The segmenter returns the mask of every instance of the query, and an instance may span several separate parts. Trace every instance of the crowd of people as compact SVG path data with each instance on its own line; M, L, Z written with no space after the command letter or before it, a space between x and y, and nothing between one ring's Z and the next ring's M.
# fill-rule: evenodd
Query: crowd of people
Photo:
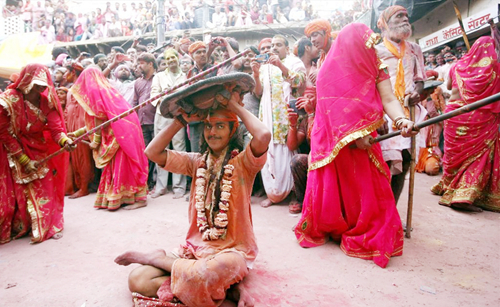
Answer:
M156 25L162 22L165 31L199 28L219 28L237 26L250 26L256 24L268 24L307 21L319 18L309 0L216 0L212 1L202 0L183 1L169 0L165 1L164 15L160 16L156 1L118 2L105 2L105 7L98 8L88 13L77 13L70 11L65 0L9 0L3 10L3 18L18 16L24 23L24 32L40 31L40 44L48 44L57 41L61 42L80 41L110 37L127 36L137 36L155 31ZM353 21L354 10L350 10L345 15L337 10L331 17L339 27ZM210 14L210 20L206 21L198 16L197 10L207 10Z
M238 42L230 37L213 37L208 44L186 36L156 55L138 43L126 51L116 45L108 55L82 53L75 61L61 47L54 50L55 66L49 68L39 64L27 65L0 96L1 181L0 244L30 233L34 243L62 236L64 194L75 199L96 190L95 209L137 209L147 205L147 199L162 197L170 185L175 197L189 200L189 229L186 241L173 256L160 250L150 253L130 251L115 258L119 265L142 264L129 275L129 287L137 304L164 306L181 302L188 306L219 306L229 299L241 306L253 306L244 283L258 252L251 221L250 194L266 193L261 207L287 202L291 214L302 214L294 232L300 247L321 246L333 238L347 256L371 260L384 269L392 257L403 254L403 225L396 207L412 160L410 136L416 138L420 169L433 175L443 171L442 179L431 191L442 196L439 204L466 211L500 211L500 101L419 132L414 124L500 92L500 31L491 21L491 35L479 38L469 51L456 55L446 48L441 52L447 63L435 64L431 53L424 56L419 46L408 41L412 33L406 8L392 5L381 14L377 23L381 36L362 24L350 23L334 34L330 21L318 19L308 22L303 37L292 46L282 35L265 38L241 54ZM377 143L372 142L378 135L399 130L402 135ZM47 160L47 156L61 148L68 152ZM118 116L122 118L96 130L103 123ZM439 86L446 83L449 96Z

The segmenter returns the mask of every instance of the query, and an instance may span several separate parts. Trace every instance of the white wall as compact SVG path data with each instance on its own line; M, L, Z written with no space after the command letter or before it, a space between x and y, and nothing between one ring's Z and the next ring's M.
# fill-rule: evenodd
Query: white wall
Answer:
M452 1L449 0L413 24L413 35L412 39L419 39L456 23L458 23ZM463 19L480 12L495 5L498 6L499 0L456 0L460 12Z

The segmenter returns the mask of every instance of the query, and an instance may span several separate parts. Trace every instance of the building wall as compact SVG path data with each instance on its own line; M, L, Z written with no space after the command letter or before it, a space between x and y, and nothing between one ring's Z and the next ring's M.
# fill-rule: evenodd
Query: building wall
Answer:
M446 1L446 2L416 22L412 24L413 28L413 39L417 40L456 23L458 23L452 1ZM464 19L470 16L478 13L486 9L496 5L498 6L499 0L456 0L459 9L463 20Z

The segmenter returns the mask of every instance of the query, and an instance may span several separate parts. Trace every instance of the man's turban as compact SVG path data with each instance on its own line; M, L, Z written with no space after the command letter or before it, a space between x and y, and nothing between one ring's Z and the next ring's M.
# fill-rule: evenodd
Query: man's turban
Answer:
M204 42L200 41L198 41L192 44L191 44L188 50L189 54L193 54L198 50L204 48L205 48L206 50L207 46Z
M331 34L332 29L331 24L326 20L322 19L318 19L312 21L308 23L304 31L305 35L309 37L315 32L321 31L325 31L325 36L329 38L332 37Z
M381 13L377 22L377 27L381 30L383 31L388 29L388 25L387 24L391 17L397 13L398 12L403 11L407 13L407 9L403 7L398 5L394 5L387 8Z

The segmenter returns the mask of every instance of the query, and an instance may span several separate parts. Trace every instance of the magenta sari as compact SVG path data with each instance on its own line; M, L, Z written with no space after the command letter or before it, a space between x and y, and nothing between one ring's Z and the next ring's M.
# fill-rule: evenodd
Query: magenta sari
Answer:
M311 136L311 150L307 186L301 219L295 229L297 239L302 247L314 247L324 244L331 238L339 242L343 252L349 256L372 260L379 266L386 267L391 256L401 255L403 247L403 230L390 185L390 173L383 159L380 145L376 144L369 150L354 149L349 146L352 141L370 134L376 136L375 130L383 123L383 109L380 96L376 87L377 83L389 78L388 74L383 70L374 48L376 37L372 30L362 24L353 23L347 26L341 31L328 54L318 74L316 115Z
M101 130L102 140L100 145L93 153L96 167L103 169L94 207L116 210L123 204L132 204L139 201L146 201L147 195L147 185L148 163L144 152L145 146L139 121L137 114L134 112ZM110 84L99 69L91 67L84 70L70 90L74 97L86 112L85 117L86 126L88 130L95 127L96 119L103 122L129 110L130 106L118 92Z
M500 137L499 133L500 121L500 101L471 112L453 118L446 121L444 127L445 150L443 160L443 176L440 182L430 189L436 194L443 196L438 203L447 206L451 206L456 203L464 203L473 205L487 210L500 212ZM446 112L450 112L458 108L500 92L500 64L496 53L494 40L490 37L482 37L474 43L471 49L449 72L453 82L453 87L458 89L462 99L448 102Z
M0 244L6 243L13 239L19 238L31 232L31 243L37 243L47 240L57 233L63 230L64 185L68 163L68 154L66 153L57 156L40 165L36 171L27 174L24 168L18 161L18 157L22 154L27 155L31 160L39 161L56 151L60 149L60 143L67 138L63 116L63 112L52 84L50 73L46 67L40 64L29 64L21 71L19 79L0 95ZM41 94L39 108L25 100L23 94L29 93L35 82L47 84L47 89Z

